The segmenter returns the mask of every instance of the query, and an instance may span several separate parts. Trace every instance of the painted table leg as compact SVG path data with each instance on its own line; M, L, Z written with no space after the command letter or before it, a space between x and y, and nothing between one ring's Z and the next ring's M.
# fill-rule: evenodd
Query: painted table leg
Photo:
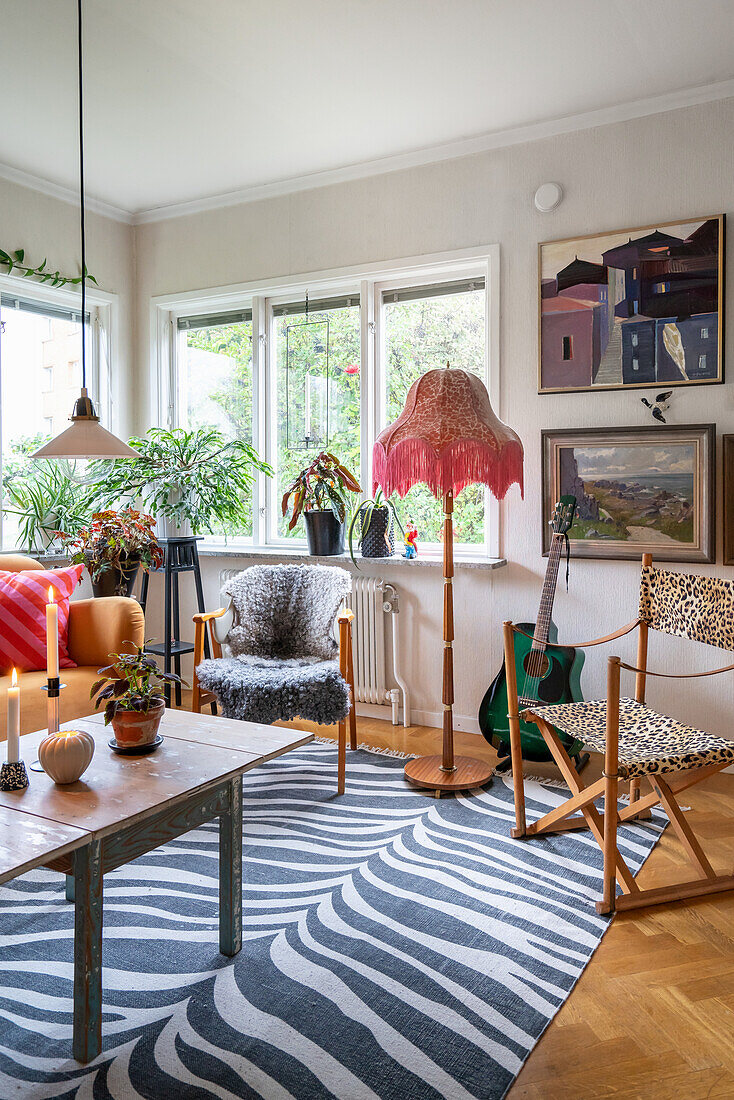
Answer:
M219 871L219 944L221 953L231 957L240 951L242 943L242 778L238 777L229 782L229 809L220 816Z
M72 902L75 900L74 879L73 874L67 874L65 877L65 894L67 902Z
M80 1062L89 1062L99 1054L101 1047L102 975L102 898L103 878L101 866L101 848L99 840L94 840L73 852L75 907L74 970L73 1057Z

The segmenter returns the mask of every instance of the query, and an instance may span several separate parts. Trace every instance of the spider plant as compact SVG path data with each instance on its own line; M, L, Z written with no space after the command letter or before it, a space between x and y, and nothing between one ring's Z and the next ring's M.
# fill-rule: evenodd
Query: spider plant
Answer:
M75 478L73 464L62 460L21 463L3 478L3 511L7 515L17 516L20 520L16 545L30 551L43 551L52 546L61 531L71 536L76 535L88 521L92 510L92 487L81 483Z
M404 531L394 502L384 494L379 486L374 497L363 501L351 520L348 533L348 542L350 557L355 566L359 567L354 555L354 538L355 526L359 520L360 526L360 533L357 545L361 545L370 528L375 511L390 513L385 535L386 541L389 536L393 523L397 524L400 531L404 536Z

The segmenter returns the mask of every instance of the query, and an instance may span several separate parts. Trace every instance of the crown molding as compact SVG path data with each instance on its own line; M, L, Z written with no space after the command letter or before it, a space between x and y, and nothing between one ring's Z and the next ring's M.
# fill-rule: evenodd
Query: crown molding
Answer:
M88 210L120 222L132 225L147 224L287 195L468 156L583 130L622 122L734 97L734 79L731 79L581 113L507 129L337 168L246 187L193 200L161 205L134 212L91 197L85 198ZM71 204L78 205L77 191L0 163L0 177Z
M79 207L79 191L75 190L5 164L0 163L0 178L7 181L38 192L66 203L73 206ZM134 216L131 212L117 206L89 196L85 194L85 206L87 211L130 225L134 223Z

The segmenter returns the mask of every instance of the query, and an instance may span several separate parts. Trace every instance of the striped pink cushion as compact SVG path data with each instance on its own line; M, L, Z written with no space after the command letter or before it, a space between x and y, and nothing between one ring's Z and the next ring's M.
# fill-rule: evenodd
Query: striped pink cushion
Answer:
M14 667L20 672L46 669L46 606L48 602L48 589L52 586L59 609L59 668L77 667L68 652L68 632L69 598L81 579L83 565L77 565L54 570L30 570L16 573L0 570L0 672L6 674Z

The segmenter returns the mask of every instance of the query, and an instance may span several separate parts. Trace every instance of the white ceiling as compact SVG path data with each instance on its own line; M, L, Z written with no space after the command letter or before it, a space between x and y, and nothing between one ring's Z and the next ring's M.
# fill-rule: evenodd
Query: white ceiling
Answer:
M414 152L555 119L710 86L734 78L734 0L244 0L85 0L86 154L88 194L133 213ZM75 0L0 0L0 163L66 187L77 186ZM709 99L733 89L710 89Z

